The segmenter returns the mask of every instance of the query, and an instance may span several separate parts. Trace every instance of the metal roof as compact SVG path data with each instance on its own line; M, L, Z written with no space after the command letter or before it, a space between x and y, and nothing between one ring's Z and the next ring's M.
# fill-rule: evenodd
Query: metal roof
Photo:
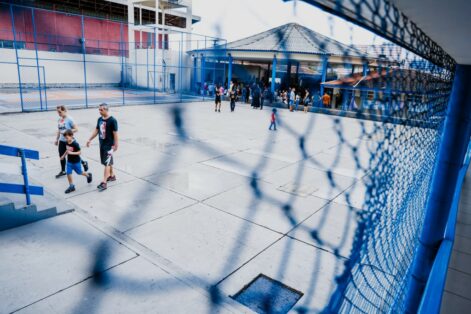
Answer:
M239 51L274 52L283 53L318 54L325 55L360 57L368 57L367 53L351 46L346 45L326 36L320 34L310 29L296 23L289 23L252 36L222 45L218 45L211 48L194 50L197 51L214 50Z

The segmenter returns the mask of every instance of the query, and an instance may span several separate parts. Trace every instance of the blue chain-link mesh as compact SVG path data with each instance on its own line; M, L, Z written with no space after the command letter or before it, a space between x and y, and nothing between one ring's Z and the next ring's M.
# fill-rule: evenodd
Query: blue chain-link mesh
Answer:
M284 66L290 63L292 44L309 41L322 48L336 50L335 56L328 52L315 52L328 57L340 57L345 68L352 72L325 79L324 87L343 93L342 105L337 108L324 108L321 100L312 98L311 111L340 115L329 125L331 137L327 139L311 138L317 134L312 132L319 120L313 112L305 130L295 129L285 125L284 130L299 149L291 154L302 156L292 181L295 187L321 178L307 178L304 174L309 166L324 170L318 174L329 182L329 192L342 191L341 202L348 206L347 220L333 227L339 235L336 242L325 229L329 227L322 218L313 226L306 226L292 214L296 196L283 200L265 190L260 175L265 169L264 158L252 166L227 156L226 162L244 169L248 174L248 186L251 192L250 214L242 218L250 222L258 209L268 203L282 213L291 226L309 235L312 245L333 254L336 273L330 288L316 286L319 264L304 270L306 278L312 276L312 289L306 292L293 310L303 313L309 311L342 312L403 312L407 276L416 248L423 218L453 76L453 60L416 28L404 22L403 16L388 20L385 16L395 16L397 10L382 1L334 1L305 1L313 3L384 34L391 40L412 49L418 43L416 55L392 44L353 48L324 38L309 38L302 36L285 40L286 33L274 30L281 43L276 52L285 54ZM171 113L179 148L166 158L157 162L156 169L176 160L177 150L194 149L204 152L216 152L217 148L202 141L196 141L185 127L189 118L181 107L176 104ZM245 261L240 259L242 249L234 242L234 248L220 273L227 275L218 282L207 282L214 311L224 302L220 285ZM105 284L107 275L99 271L111 254L105 241L98 249L94 263L96 285ZM346 157L350 160L357 181L351 186L345 185L337 174ZM352 49L363 54L362 59L373 63L366 73L357 73L351 66ZM291 247L286 247L277 266L281 275L287 268L290 261ZM312 307L311 302L320 294L316 288L329 291L327 301L320 307ZM281 144L275 141L269 141L259 148L267 157ZM243 242L251 233L251 225L240 230L237 242ZM121 218L121 222L137 220L140 211L131 211ZM315 145L323 146L326 141L330 158L327 162ZM325 209L325 215L336 214L331 197ZM274 106L285 107L281 92L275 99ZM136 198L142 207L151 199L138 194ZM223 56L227 53L215 46L213 57ZM401 27L389 28L390 24L401 20ZM344 115L357 119L354 126ZM269 313L271 304L268 299L266 309ZM319 64L309 67L319 69ZM420 39L412 35L418 32Z

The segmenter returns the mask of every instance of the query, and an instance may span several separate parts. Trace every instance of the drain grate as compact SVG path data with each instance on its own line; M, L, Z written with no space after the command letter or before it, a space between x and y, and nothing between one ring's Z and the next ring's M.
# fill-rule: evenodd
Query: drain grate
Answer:
M268 313L273 314L283 314L288 312L304 294L278 281L261 274L260 274L231 298L235 300L256 312L262 314Z

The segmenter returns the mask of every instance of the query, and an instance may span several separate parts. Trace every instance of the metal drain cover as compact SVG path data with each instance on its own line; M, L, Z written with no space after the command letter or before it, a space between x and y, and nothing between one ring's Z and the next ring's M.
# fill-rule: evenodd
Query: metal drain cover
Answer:
M261 274L260 274L248 284L242 288L238 293L231 297L235 300L256 312L262 314L268 313L273 314L284 314L288 312L304 294L278 281Z

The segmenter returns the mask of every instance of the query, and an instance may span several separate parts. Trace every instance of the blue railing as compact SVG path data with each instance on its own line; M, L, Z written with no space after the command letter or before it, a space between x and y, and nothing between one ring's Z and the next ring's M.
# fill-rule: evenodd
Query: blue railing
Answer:
M471 159L471 142L470 142L463 164L460 170L458 180L454 194L453 203L448 220L444 237L439 249L433 265L419 309L419 313L440 313L441 302L446 281L447 273L455 236L455 230L462 187Z
M29 181L28 177L26 159L32 159L39 160L39 152L37 151L31 150L8 146L0 145L0 155L12 156L21 158L21 174L23 178L24 185L18 184L4 183L0 183L0 192L7 193L26 194L26 201L27 205L31 205L31 195L44 195L43 187L29 185Z

